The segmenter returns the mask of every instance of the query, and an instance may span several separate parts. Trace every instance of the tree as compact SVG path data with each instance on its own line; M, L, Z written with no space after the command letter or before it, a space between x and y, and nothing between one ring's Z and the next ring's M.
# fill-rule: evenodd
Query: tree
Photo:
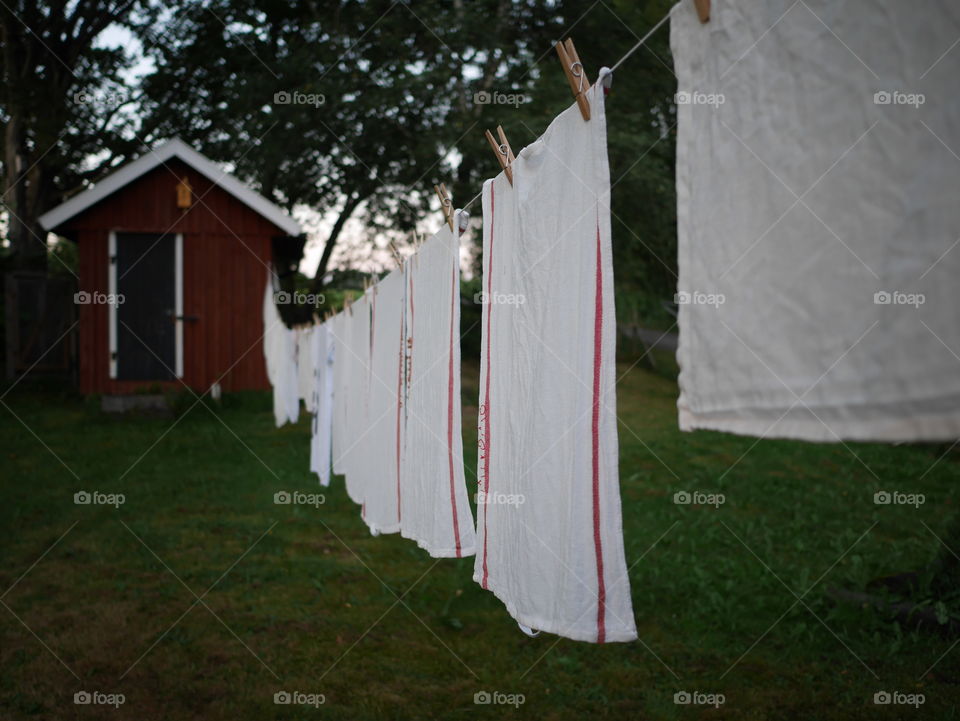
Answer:
M0 99L0 120L4 142L2 169L3 205L8 214L8 232L15 266L44 269L47 257L46 234L37 222L38 216L61 201L65 193L78 187L129 157L139 144L127 132L134 118L126 112L135 101L122 83L121 74L133 61L122 49L97 47L94 43L105 29L114 24L137 29L152 22L156 12L147 0L80 0L71 3L61 2L39 3L34 0L9 0L0 6L0 35L2 39Z
M300 203L337 215L314 276L314 289L319 291L334 247L347 220L360 212L372 233L411 226L432 196L432 184L454 177L450 151L468 134L457 183L477 181L476 160L482 153L489 171L495 166L482 139L480 118L487 109L470 101L475 90L491 87L495 79L519 76L527 58L525 29L541 32L548 14L544 3L489 0L474 3L318 2L278 2L265 6L255 2L223 0L191 8L170 21L172 42L154 47L157 72L145 81L147 124L166 135L180 135L217 160L233 163L240 175L288 209Z

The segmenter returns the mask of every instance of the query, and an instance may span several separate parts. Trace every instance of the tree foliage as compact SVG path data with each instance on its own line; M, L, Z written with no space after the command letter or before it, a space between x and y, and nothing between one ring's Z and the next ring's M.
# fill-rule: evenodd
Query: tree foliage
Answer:
M45 235L35 219L81 185L128 158L140 144L125 130L137 120L127 112L136 104L136 96L123 84L122 73L133 61L121 48L103 48L94 43L111 24L137 30L152 22L158 9L147 0L79 0L70 3L9 0L0 5L0 78L0 120L4 141L2 172L3 206L8 215L8 236L18 266L44 266L47 255Z
M5 133L4 186L8 210L40 237L34 218L84 184L163 139L179 136L218 162L228 163L239 177L287 209L302 204L335 218L314 283L318 287L346 219L360 217L373 237L385 230L412 228L433 201L432 184L444 181L461 204L476 194L483 179L499 171L482 131L502 123L516 152L533 140L572 99L552 46L555 40L572 35L592 81L602 65L615 63L669 8L669 0L590 2L586 0L369 1L336 0L182 0L152 5L146 0L81 0L68 4L19 0L3 12L4 53L3 120ZM669 298L674 284L673 78L665 26L617 72L608 105L617 288L647 298ZM121 75L135 60L131 52L97 46L95 39L110 24L131 28L139 38L152 67L137 88L124 88ZM478 93L526 96L519 105L484 103ZM78 92L97 99L115 102L80 102Z

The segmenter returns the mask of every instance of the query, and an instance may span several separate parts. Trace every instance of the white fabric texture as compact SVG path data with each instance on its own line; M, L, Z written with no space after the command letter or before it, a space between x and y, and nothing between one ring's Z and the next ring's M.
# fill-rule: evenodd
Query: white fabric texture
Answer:
M584 121L576 104L561 113L539 139L519 153L513 165L513 188L501 174L483 186L483 324L479 443L478 543L474 579L501 599L512 616L524 626L587 642L631 641L636 637L623 544L618 472L618 445L615 402L615 323L604 94L598 83L587 92L593 119Z
M404 383L404 331L405 275L402 269L391 272L370 290L371 314L371 338L368 419L362 442L358 444L362 451L364 499L364 520L373 533L395 533L400 530L401 518L400 497L401 493L400 476L403 446L401 397Z
M315 326L308 326L295 329L297 345L298 387L299 398L303 400L306 411L311 414L315 412L313 404L314 369L315 368L313 335L315 330Z
M956 90L957 53L944 55L960 35L960 4L940 0L917 4L883 0L848 3L743 0L714 3L709 24L699 24L692 2L679 3L672 12L671 41L682 103L678 103L677 171L680 427L809 440L947 441L960 437L960 327L955 317L958 300L960 205L957 201L960 143L960 94Z
M298 372L297 367L297 348L295 332L284 324L275 305L272 274L268 274L263 305L263 321L264 325L263 348L268 378L273 388L273 404L276 427L280 427L288 422L296 423L299 416Z
M330 480L332 432L335 353L335 347L329 329L331 321L314 328L311 337L313 347L311 355L314 360L314 383L312 397L312 405L315 410L312 422L312 428L310 454L310 470L318 475L320 484L328 487Z
M434 236L422 244L416 253L406 261L406 379L404 440L405 450L401 471L401 535L415 541L433 557L464 557L475 553L475 531L464 479L461 423L460 350L459 237L446 224Z
M346 446L342 451L342 462L346 479L345 484L348 495L355 503L364 504L366 492L367 466L370 461L365 455L370 438L368 424L369 416L371 314L371 294L367 293L357 300L346 313L348 352L345 359L346 367L346 430L344 434ZM373 449L374 453L383 453L384 449Z
M346 311L342 311L329 320L328 342L334 347L334 354L338 361L334 363L333 374L332 447L332 471L337 474L345 474L344 454L349 442L345 434L347 419L347 412L350 402L347 385L347 370L356 361L349 356L347 333L349 326L346 322L348 315Z

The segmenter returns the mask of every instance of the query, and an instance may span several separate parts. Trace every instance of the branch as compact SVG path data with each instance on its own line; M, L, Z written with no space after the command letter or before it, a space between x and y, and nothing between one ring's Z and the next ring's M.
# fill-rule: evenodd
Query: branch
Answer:
M323 279L331 256L339 235L348 219L365 198L359 194L349 196L345 205L341 211L327 239L324 250L315 272L311 288L313 293L319 293L324 287Z

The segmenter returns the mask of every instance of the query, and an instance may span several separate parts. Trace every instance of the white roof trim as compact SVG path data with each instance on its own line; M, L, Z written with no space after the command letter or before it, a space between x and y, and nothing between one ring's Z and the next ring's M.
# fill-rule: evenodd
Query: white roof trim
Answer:
M248 187L232 175L227 173L212 161L191 148L177 137L122 167L99 182L93 187L80 193L40 216L39 221L44 230L51 230L155 168L173 157L178 158L291 236L302 234L301 226L282 209Z

